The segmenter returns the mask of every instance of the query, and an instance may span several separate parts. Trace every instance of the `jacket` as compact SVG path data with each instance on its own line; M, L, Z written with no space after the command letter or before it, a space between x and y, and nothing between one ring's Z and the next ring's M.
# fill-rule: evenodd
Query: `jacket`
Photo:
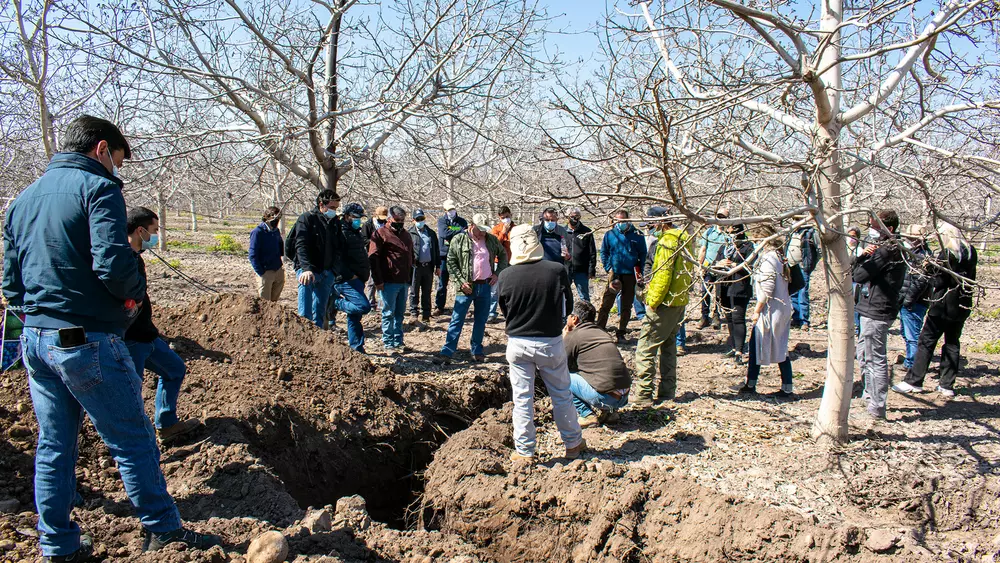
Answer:
M437 266L440 255L439 250L439 241L435 231L425 224L423 228L423 233L429 235L431 243L430 261ZM413 259L415 266L419 258L420 249L423 243L423 240L415 225L411 225L408 230L414 245Z
M682 254L686 251L691 252L690 237L683 229L671 228L660 234L656 244L652 265L651 275L646 294L646 305L654 309L663 304L670 307L685 306L689 303L689 290L692 283L691 266Z
M563 327L563 317L573 310L573 297L565 267L551 261L540 260L518 264L505 269L500 275L498 282L498 304L505 317L505 332L510 337L535 338L547 338L561 336Z
M320 273L330 268L327 239L330 230L329 223L338 219L328 219L317 207L312 210L304 213L298 218L295 226L296 266L298 270Z
M249 260L252 267L258 276L263 276L264 272L282 269L282 257L284 247L281 234L279 229L271 229L263 222L251 231L248 252Z
M439 240L439 250L441 258L446 258L452 238L458 234L464 232L468 227L466 220L458 216L453 220L449 219L446 213L440 217L437 224L438 227L437 232Z
M374 233L380 228L388 224L389 221L383 222L381 226L377 225L374 216L361 225L361 233L364 238L366 242L370 241Z
M564 245L568 247L566 229L560 225L556 225L555 229L551 232L546 230L542 224L533 226L533 230L536 234L544 252L544 259L562 264L566 263L562 251Z
M878 249L870 256L864 254L856 258L852 270L854 283L862 284L856 308L859 315L875 320L890 322L897 316L899 309L899 295L906 269L906 264L902 257L897 238L880 241Z
M945 265L948 271L934 265L931 281L932 290L928 315L952 321L964 321L970 314L973 304L973 286L956 278L951 272L955 273L970 280L976 280L978 258L976 249L970 245L963 245L962 257L958 257L946 250L941 251L938 256L939 263Z
M408 284L412 281L414 260L414 243L408 231L402 228L398 231L387 225L376 230L371 237L368 249L372 281L376 286L388 283L401 283Z
M917 256L918 263L911 263L911 260L907 259L908 264L899 295L900 307L910 308L918 304L927 305L931 290L931 279L925 272L926 260L930 253L925 244L910 249Z
M597 248L593 230L581 223L574 228L567 228L567 245L571 258L569 265L570 273L586 273L591 277L596 277Z
M473 261L472 240L466 231L459 234L452 239L447 258L447 269L452 284L457 288L464 284L473 282ZM497 238L489 233L483 233L486 237L486 245L490 255L490 264L495 264L494 273L498 275L509 265L505 250Z
M54 156L43 175L18 195L8 209L3 229L4 247L3 293L10 304L26 313L25 326L52 329L81 326L88 331L112 333L122 337L130 320L124 306L126 299L141 301L146 293L145 280L139 277L137 260L126 236L126 207L122 192L122 182L95 160L79 153L59 153Z
M146 343L152 342L160 335L152 320L151 307L149 296L147 291L140 306L138 313L132 323L127 329L123 338L127 341ZM140 254L136 254L139 275L141 279L148 282L144 261ZM137 371L144 369L143 366L135 366Z
M786 244L785 249L785 254L789 266L799 265L805 274L811 274L815 269L821 257L817 240L817 233L815 227L804 227L795 231ZM796 261L794 256L800 256L800 260Z
M332 243L328 247L329 260L333 271L335 283L343 283L355 277L366 283L371 274L371 267L368 253L369 243L364 239L361 229L354 229L349 221L338 217L330 221L330 236Z
M643 236L632 227L625 234L615 227L605 233L600 250L601 262L606 272L612 271L616 274L633 274L636 266L642 266L646 259L647 248Z
M748 299L752 296L753 288L751 271L753 264L746 261L754 253L754 245L746 237L731 240L731 243L720 247L719 252L715 260L720 261L726 259L738 264L744 264L742 268L731 275L718 280L717 285L720 294L736 299Z
M607 393L617 390L629 390L632 382L630 373L615 342L607 332L601 329L594 322L582 321L563 337L569 371L578 374L599 393Z
M506 251L508 262L512 255L510 237L510 233L515 224L512 222L508 225L502 222L497 224L492 228L491 232L501 243Z

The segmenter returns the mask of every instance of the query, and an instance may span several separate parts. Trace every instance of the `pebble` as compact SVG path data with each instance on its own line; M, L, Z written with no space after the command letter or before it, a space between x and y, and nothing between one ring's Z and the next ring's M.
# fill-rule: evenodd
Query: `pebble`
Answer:
M203 323L208 321L208 315L203 313L198 318L200 322L204 322Z
M31 429L24 425L15 424L10 427L8 431L8 435L12 438L18 438L27 437L32 435Z
M271 531L263 534L252 541L247 551L246 555L248 563L279 563L285 560L288 554L288 544L283 534L277 531Z
M16 546L15 542L8 540L0 540L0 551L8 551L13 550Z
M891 530L868 530L867 537L864 543L865 548L875 553L884 553L893 549L899 543L899 535Z
M16 412L19 414L25 414L32 410L31 404L22 401L16 404Z

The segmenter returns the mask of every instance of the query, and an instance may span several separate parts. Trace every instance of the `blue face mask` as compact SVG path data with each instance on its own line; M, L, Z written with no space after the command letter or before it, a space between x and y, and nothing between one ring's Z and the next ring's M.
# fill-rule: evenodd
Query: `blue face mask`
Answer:
M617 223L616 228L621 232L627 232L631 226L630 223Z
M419 221L415 222L416 229L421 229L425 226L425 222L423 221Z
M354 218L351 223L353 229L357 230L361 228L362 224L362 222L360 218Z
M336 210L334 209L327 209L327 210L323 212L325 216L332 219L332 218L336 217Z
M143 240L141 245L144 250L155 249L158 243L158 234L151 234L149 240Z
M543 224L544 228L548 231L553 231L556 227L556 222L554 221L547 221L547 220L543 222Z

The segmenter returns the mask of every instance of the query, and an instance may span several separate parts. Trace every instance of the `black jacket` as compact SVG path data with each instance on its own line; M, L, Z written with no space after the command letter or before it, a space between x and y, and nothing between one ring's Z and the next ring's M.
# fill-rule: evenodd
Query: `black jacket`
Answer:
M145 343L153 342L159 335L158 330L153 323L151 313L151 306L148 293L147 291L136 317L125 333L124 340ZM139 276L143 281L147 281L147 276L144 261L140 254L136 254ZM143 371L143 366L135 366L138 372Z
M509 337L553 337L562 335L563 319L567 314L572 312L573 300L567 273L564 266L553 261L541 260L536 262L520 264L505 268L499 275L498 303L506 320L506 332Z
M435 231L425 224L423 228L423 233L429 235L431 242L430 262L437 266L439 259L439 241ZM422 240L420 233L415 225L411 225L408 230L414 243L414 264L416 265L419 259L419 250Z
M315 273L320 273L330 268L329 255L329 250L327 242L330 221L317 207L312 210L304 213L299 217L294 228L296 254L295 265L297 270L307 271Z
M331 223L330 236L333 243L328 246L329 257L335 277L335 283L341 283L355 277L366 283L371 273L368 251L369 242L364 237L361 229L355 230L348 221L337 217Z
M909 308L918 304L927 305L931 289L931 280L926 271L926 258L930 254L925 244L910 250L918 257L915 261L907 257L907 269L900 292L900 306Z
M901 252L897 238L880 241L877 250L870 256L864 254L856 258L853 267L853 281L861 285L861 289L856 308L859 315L875 320L890 322L896 317L899 311L899 297L907 267Z
M753 243L744 236L733 241L733 243L721 246L716 261L720 261L727 258L736 264L744 263L744 266L733 274L719 280L717 286L720 295L738 299L751 299L753 290L751 273L752 264L746 262L755 249Z
M568 249L571 256L571 260L568 265L570 274L579 273L587 273L591 278L596 277L597 250L593 230L581 223L574 228L566 227L567 236L566 240Z
M970 245L964 247L961 258L945 250L938 254L938 262L945 267L947 271L939 266L934 266L931 280L932 290L928 315L945 319L951 321L963 321L969 316L973 303L973 287L968 283L957 279L952 272L970 280L976 280L978 257L975 248Z
M361 233L366 241L370 241L373 234L380 226L376 225L374 218L370 218L361 226ZM381 226L384 226L387 222L386 220Z

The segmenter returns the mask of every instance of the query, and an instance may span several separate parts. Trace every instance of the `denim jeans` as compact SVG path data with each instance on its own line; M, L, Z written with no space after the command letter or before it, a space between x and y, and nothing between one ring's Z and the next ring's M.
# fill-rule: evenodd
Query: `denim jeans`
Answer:
M365 338L364 329L361 321L362 317L371 311L372 306L364 293L364 282L356 278L335 284L334 290L336 294L335 306L337 310L345 313L349 346L358 352L365 353Z
M899 315L903 337L905 341L906 352L904 363L904 367L908 369L913 366L914 359L917 353L918 341L921 330L928 307L927 305L918 303L910 307L901 307Z
M447 264L446 255L440 256L439 283L435 298L435 305L437 309L443 309L446 303L447 297L449 277L447 269Z
M403 323L406 310L406 302L409 284L401 283L385 283L379 297L382 304L382 335L383 343L386 348L403 347Z
M512 386L513 404L512 420L515 449L521 455L534 455L536 443L536 429L534 423L534 405L536 369L551 397L554 420L566 448L577 447L582 440L582 433L573 404L565 347L561 336L533 338L515 337L508 338L506 357L509 364L509 375Z
M803 324L808 325L810 321L809 286L810 282L810 274L803 270L804 286L801 290L791 295L791 299L793 307L792 324L795 325Z
M636 297L633 300L633 308L634 314L636 319L642 321L645 317L645 311L646 311L644 303ZM615 300L615 307L620 313L621 309L621 294L619 293Z
M183 361L177 353L170 349L168 344L159 337L150 342L125 341L137 373L142 378L144 369L148 369L158 376L158 380L155 401L155 426L160 429L167 428L179 422L177 415L177 405L179 393L186 373L186 367Z
M39 428L35 465L34 489L42 554L48 556L68 555L80 547L80 529L69 517L77 496L75 467L78 456L78 440L84 414L88 416L117 463L126 492L135 508L141 525L154 532L167 532L180 528L181 522L176 505L168 492L160 466L160 455L153 427L144 410L141 382L124 341L116 335L94 332L86 333L87 344L70 348L61 348L57 330L25 328L21 336L22 356L29 378L29 387Z
M686 348L686 322L682 319L679 326L676 338L676 346L682 349Z
M889 369L887 361L887 340L890 323L885 321L877 320L861 316L861 331L857 347L857 359L864 382L864 396L867 402L867 410L873 417L886 418L886 405L889 383Z
M572 284L575 285L580 298L583 301L590 302L589 283L590 279L587 272L574 272L571 277Z
M299 315L311 321L319 327L323 329L327 307L327 302L331 295L334 279L332 270L318 273L314 273L315 278L312 284L308 285L298 284L298 311ZM296 270L296 276L301 275L302 270Z
M628 402L628 392L624 393L619 399L611 395L597 392L584 378L577 373L570 373L570 390L573 396L573 403L580 418L592 415L599 411L613 412L625 406Z
M487 284L472 284L473 291L471 295L466 295L458 290L456 297L451 319L447 332L446 342L441 350L441 354L450 357L456 353L459 340L469 308L474 304L474 323L471 338L471 354L476 355L483 355L484 351L482 345L491 302L491 286Z
M499 289L499 283L492 285L491 288L491 299L488 320L492 320L491 321L497 317Z

